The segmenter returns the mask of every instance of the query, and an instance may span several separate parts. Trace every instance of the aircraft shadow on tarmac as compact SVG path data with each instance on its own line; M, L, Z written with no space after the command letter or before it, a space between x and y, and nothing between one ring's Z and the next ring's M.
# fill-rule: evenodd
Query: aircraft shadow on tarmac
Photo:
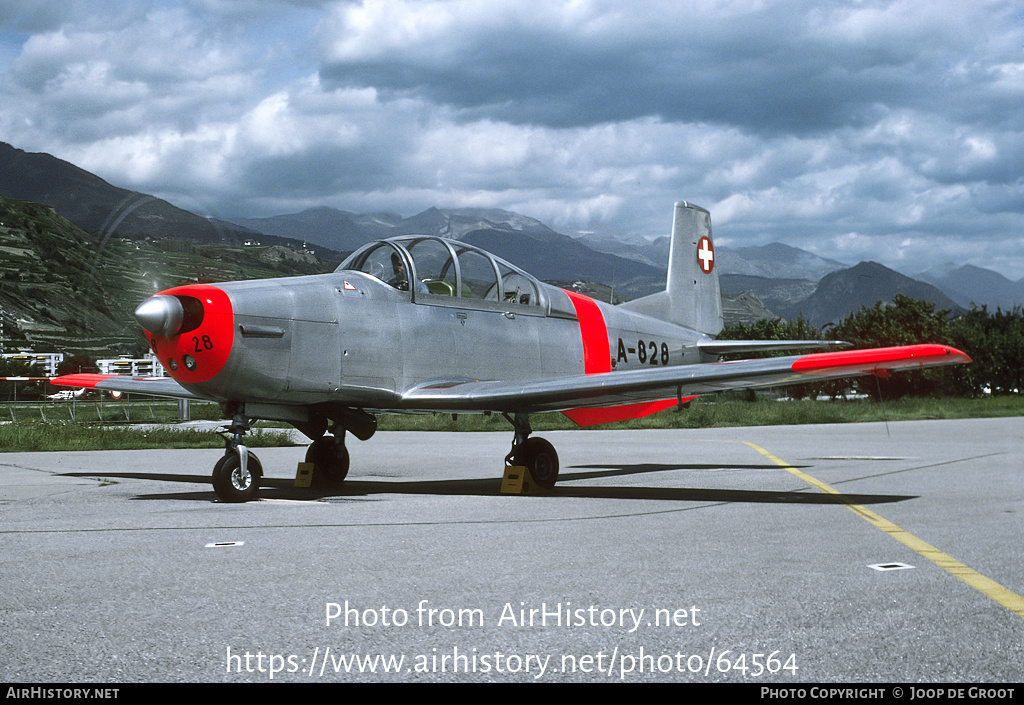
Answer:
M551 497L613 499L631 499L694 502L731 502L816 505L875 504L898 502L916 498L912 495L870 494L824 494L807 487L797 491L751 490L712 488L620 486L575 486L567 483L577 480L604 478L670 471L745 470L779 470L776 465L635 464L612 467L597 465L585 465L572 467L594 470L590 472L561 472L555 489L537 494ZM411 494L450 496L500 496L501 478L394 481L348 479L339 487L296 488L292 479L263 477L259 497L268 499L312 500L329 498L363 500L390 495ZM70 477L93 477L134 479L209 485L209 475L136 473L62 473ZM141 494L134 497L141 500L180 499L194 500L215 499L215 494L210 491Z

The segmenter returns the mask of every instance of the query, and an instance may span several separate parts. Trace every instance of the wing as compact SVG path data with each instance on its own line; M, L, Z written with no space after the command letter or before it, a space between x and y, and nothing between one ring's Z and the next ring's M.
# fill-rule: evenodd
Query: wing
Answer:
M698 364L545 379L521 383L501 381L448 381L417 385L401 395L406 408L427 410L533 412L629 405L637 407L654 402L672 399L682 402L697 395L743 388L781 386L824 379L874 374L886 375L892 370L920 368L972 362L966 354L949 346L925 344L921 345L821 353L731 362Z
M137 393L176 398L198 399L202 398L185 389L173 379L168 377L135 377L119 375L111 375L82 373L60 376L50 380L52 385L82 388L92 388L110 391Z

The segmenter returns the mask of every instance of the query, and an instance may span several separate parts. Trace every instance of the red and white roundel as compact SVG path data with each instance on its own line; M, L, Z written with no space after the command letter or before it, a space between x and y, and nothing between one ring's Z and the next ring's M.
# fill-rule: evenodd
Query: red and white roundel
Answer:
M714 258L715 258L713 246L710 238L706 236L702 236L698 242L697 253L697 258L701 271L705 273L710 273L714 266Z

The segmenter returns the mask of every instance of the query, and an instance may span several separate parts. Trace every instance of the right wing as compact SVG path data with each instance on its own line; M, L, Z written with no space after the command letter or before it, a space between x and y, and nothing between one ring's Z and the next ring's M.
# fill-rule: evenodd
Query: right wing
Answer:
M820 353L728 362L693 364L560 377L521 382L498 380L441 380L415 386L401 394L403 408L412 410L534 412L644 404L676 399L680 404L697 395L744 388L782 386L818 380L873 374L884 376L893 370L910 369L972 362L968 355L949 346L922 344L907 346Z

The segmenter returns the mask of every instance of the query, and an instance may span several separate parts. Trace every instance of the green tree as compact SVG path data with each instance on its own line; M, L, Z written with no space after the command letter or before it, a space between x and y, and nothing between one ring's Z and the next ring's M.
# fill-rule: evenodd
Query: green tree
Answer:
M0 400L6 401L35 399L43 395L39 383L28 381L0 380ZM0 377L38 377L43 375L42 370L34 363L29 363L7 358L0 358Z
M57 367L57 376L62 375L84 373L94 373L99 371L94 360L88 356L82 355L73 355L64 359Z
M821 330L801 317L795 321L789 321L778 318L772 319L762 319L750 324L739 323L726 326L718 336L719 339L736 340L798 340L821 339Z
M972 357L974 363L958 369L960 380L965 390L975 394L987 392L994 394L1024 394L1024 309L1016 307L1010 311L997 310L990 314L985 306L971 310L951 323L952 344Z
M829 327L830 336L853 343L856 348L887 347L925 343L952 344L948 309L936 311L934 304L897 294L892 302L878 302L872 307L864 307L846 317L842 322ZM945 369L921 371L915 370L895 373L890 377L857 380L857 386L863 392L877 398L898 398L909 395L924 396L950 391L957 388L956 376Z

